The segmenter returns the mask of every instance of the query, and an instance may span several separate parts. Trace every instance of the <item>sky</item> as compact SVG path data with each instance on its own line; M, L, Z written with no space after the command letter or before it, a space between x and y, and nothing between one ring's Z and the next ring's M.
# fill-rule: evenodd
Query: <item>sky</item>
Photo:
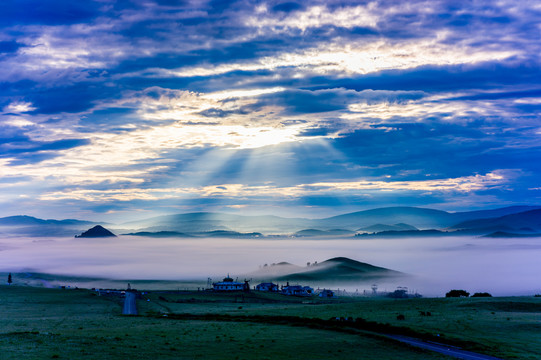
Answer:
M3 0L0 9L0 216L24 214L45 218L74 218L115 221L140 219L156 215L202 211L320 217L385 206L419 206L452 211L489 208L520 204L541 205L541 4L537 1L292 1L60 0Z

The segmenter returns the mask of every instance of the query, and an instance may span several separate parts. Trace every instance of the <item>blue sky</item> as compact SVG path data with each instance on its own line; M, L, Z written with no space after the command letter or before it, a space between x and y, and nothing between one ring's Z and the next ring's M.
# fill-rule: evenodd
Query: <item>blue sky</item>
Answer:
M449 210L479 209L518 204L541 204L541 63L541 5L534 1L302 1L211 1L135 0L131 1L3 0L0 17L0 216L27 214L45 218L130 219L169 213L212 211L318 217L383 206L421 206Z

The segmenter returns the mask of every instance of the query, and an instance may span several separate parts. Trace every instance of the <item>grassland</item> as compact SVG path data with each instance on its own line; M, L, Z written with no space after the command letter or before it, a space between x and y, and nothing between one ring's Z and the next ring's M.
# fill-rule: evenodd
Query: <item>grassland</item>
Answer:
M268 302L264 304L259 303L261 295L251 301L248 296L217 295L200 295L193 293L181 295L151 295L153 309L166 312L200 314L212 313L227 314L293 316L327 319L334 317L359 317L367 320L399 327L406 327L422 334L435 335L440 341L463 346L472 350L503 358L532 359L541 359L541 298L529 297L487 298L430 298L408 299L366 298L339 298L331 300L316 299L312 300L290 298L287 303L279 301L284 296L267 294ZM406 320L396 320L399 314L403 314ZM422 316L420 312L430 312L431 316Z
M420 333L439 334L443 341L460 341L473 349L508 359L541 359L541 343L538 335L541 328L541 298L435 299L414 299L404 300L357 298L341 298L328 300L295 298L272 294L210 294L201 292L185 293L152 293L137 301L141 317L121 316L120 299L101 297L90 291L70 289L50 289L16 286L0 286L0 352L2 359L117 359L121 358L144 359L329 359L445 359L446 357L416 349L361 331L317 327L249 320L259 317L288 316L298 318L360 317L372 321L410 328ZM172 319L174 314L190 314L192 318ZM420 316L419 311L431 312L431 316ZM398 313L406 317L402 322L396 319ZM226 320L214 315L230 315Z

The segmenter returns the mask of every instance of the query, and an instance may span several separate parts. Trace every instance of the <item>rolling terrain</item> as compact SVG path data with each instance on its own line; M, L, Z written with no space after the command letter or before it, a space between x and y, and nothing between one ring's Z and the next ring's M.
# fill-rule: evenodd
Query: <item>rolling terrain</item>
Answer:
M356 233L365 233L398 236L425 236L430 231L439 230L442 236L454 231L456 235L486 235L494 232L525 233L541 233L541 208L533 206L513 206L497 209L455 213L432 209L411 207L391 207L360 211L322 219L288 218L267 215L263 216L249 216L220 213L203 212L160 216L147 219L119 224L105 224L116 233L154 237L257 237L273 235L304 237L323 237L352 236ZM72 236L97 223L88 221L68 219L64 220L45 220L27 216L0 217L0 233L30 236ZM432 235L439 236L436 231Z
M335 257L319 263L316 262L305 267L298 266L285 262L263 267L257 271L245 275L257 281L274 281L309 282L321 284L357 282L362 281L372 281L377 279L381 279L406 276L406 274L343 257Z

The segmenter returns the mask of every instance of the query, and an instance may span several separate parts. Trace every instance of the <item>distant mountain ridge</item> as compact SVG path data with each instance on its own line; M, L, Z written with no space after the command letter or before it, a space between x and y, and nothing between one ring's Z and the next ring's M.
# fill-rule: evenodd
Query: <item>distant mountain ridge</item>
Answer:
M92 225L96 224L95 222L71 219L58 220L50 219L42 219L25 215L18 215L16 216L12 216L0 218L0 232L7 234L19 236L28 236L33 237L37 236L42 237L49 237L54 236L56 237L67 236L71 237L75 234L87 228Z
M450 229L458 230L465 229L495 229L512 230L520 232L541 232L541 209L532 210L493 218L471 220L462 222L450 227Z
M79 220L71 219L57 220L51 219L47 219L47 220L25 215L15 215L17 216L12 216L0 218L0 226L18 226L41 225L48 225L71 226L84 226L88 225L95 224L95 222Z
M246 232L261 232L265 233L280 232L289 232L301 230L310 227L312 221L308 219L298 218L285 218L271 215L265 216L248 216L231 214L207 212L200 212L196 213L191 213L159 216L143 220L121 224L122 227L137 229L148 231L176 231L188 233L218 231L216 230Z
M274 235L284 235L304 237L318 237L353 236L355 232L397 235L401 232L414 236L416 231L425 235L429 234L429 230L436 230L442 233L456 232L455 235L481 235L500 231L512 233L541 233L541 206L512 206L496 209L455 213L432 209L412 207L389 207L355 212L321 219L287 218L270 215L251 216L221 213L204 212L166 215L115 225L107 225L118 233L128 233L132 235L162 237L170 235L174 237L197 236L222 237L226 236L241 237L256 237ZM46 220L23 215L0 218L0 232L22 234L30 236L55 236L78 233L74 229L82 230L95 222L71 219L61 220Z
M123 234L122 235L136 236L149 237L159 238L180 237L192 237L194 236L188 234L174 231L163 231L153 232L144 231L140 232L136 232Z
M276 216L250 216L216 213L194 213L171 215L156 217L137 222L126 223L122 225L136 227L143 231L177 231L186 233L218 231L257 232L265 234L293 234L297 236L338 236L338 230L344 233L357 231L372 232L446 229L465 221L475 221L492 218L494 216L505 216L527 211L533 211L541 208L534 206L512 206L498 209L452 213L444 211L424 208L410 207L388 207L356 212L320 219L290 218L283 218Z
M377 233L385 231L413 231L420 230L415 227L407 224L402 223L398 223L398 224L391 225L383 224L377 224L359 229L358 228L357 232L366 233Z
M355 232L350 230L344 229L332 229L328 230L308 229L303 229L305 230L297 231L293 236L302 237L327 236L351 236L355 234Z

